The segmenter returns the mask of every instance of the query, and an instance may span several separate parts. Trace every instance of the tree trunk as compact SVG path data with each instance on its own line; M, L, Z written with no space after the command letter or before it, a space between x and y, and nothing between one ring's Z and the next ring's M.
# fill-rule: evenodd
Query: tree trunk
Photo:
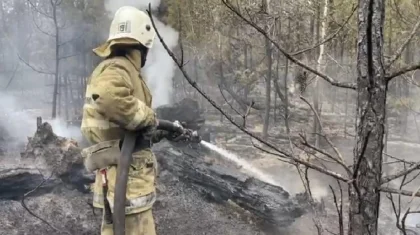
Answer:
M383 31L385 12L385 0L359 0L358 26L357 90L358 94L357 103L358 111L357 116L358 122L357 126L356 145L354 151L354 172L355 180L349 191L350 204L349 217L349 235L376 235L378 230L378 221L380 198L380 193L378 189L381 183L382 169L382 157L385 119L386 111L386 101L387 83L383 66Z
M70 107L69 102L69 97L68 93L69 85L68 77L67 73L64 77L63 75L64 83L64 88L63 86L64 92L64 107L65 119L68 123L69 119L69 111Z
M271 43L266 37L265 41L265 45L267 60L267 69L266 80L266 84L265 109L263 131L262 135L264 139L267 139L268 135L269 120L270 116L271 104L271 91L272 69L272 52ZM262 0L264 6L265 4L265 9L263 9L268 15L269 13L269 0ZM266 29L267 31L269 30L268 21L267 24Z
M197 56L195 56L194 61L194 72L195 80L198 84L199 80L198 65L198 61ZM201 97L195 89L193 92L193 96L195 99L199 99L196 97L198 97L202 98Z
M401 82L402 90L402 94L403 99L402 99L405 104L403 105L403 109L401 113L401 119L402 123L401 128L401 135L404 136L407 134L409 111L410 113L409 107L410 105L408 101L410 96L409 84L406 80L402 80ZM404 61L407 66L411 63L411 43L409 42L405 50Z
M329 2L330 1L326 0L324 2L322 20L321 24L319 40L323 40L326 36L326 33L328 25L328 21L327 19L329 6ZM318 77L316 77L314 83L314 107L316 111L320 114L321 110L320 109L320 97L319 95L321 91L321 88ZM324 61L325 53L325 45L321 44L319 48L320 48L319 54L317 62L317 70L320 71L324 71L325 69ZM314 120L314 125L313 123L314 128L315 146L319 147L319 135L316 133L320 133L320 126L317 119L314 117L313 122Z
M346 89L345 92L345 103L344 120L344 138L347 138L347 128L348 110L348 89ZM340 57L341 59L341 63L342 65L344 61L344 57L345 53L344 52L345 46L343 42L341 45ZM344 76L346 80L350 78L349 77L347 73Z
M73 87L72 84L74 84L74 79L72 82L72 79L69 79L68 81L69 97L70 97L69 100L70 104L71 102L70 109L74 111L80 109L82 109L82 106L79 107L78 104L75 99L73 91ZM73 116L76 112L72 112Z
M57 95L55 96L57 96L56 100L57 98L56 107L57 107L56 110L57 116L59 117L61 116L62 100L61 92L62 90L62 80L61 82L62 78L59 76L58 75L57 91Z
M285 64L285 68L284 81L285 93L284 112L284 118L286 130L288 135L290 134L289 117L289 110L288 91L288 75L289 65L289 61L286 57Z
M245 43L244 46L244 65L245 69L250 69L250 66L248 60L248 44ZM249 87L250 85L245 84L243 92L244 99L247 100L248 98L249 91Z
M393 24L392 17L390 17L389 20L388 42L388 46L387 51L388 49L388 54L390 55L393 53L392 48L392 41L393 35L392 28ZM389 120L389 115L387 115L386 118L385 122L385 126L386 130L385 131L385 136L384 151L385 153L389 152L387 150L389 134L389 130L390 130L389 126L390 126ZM383 157L383 161L386 162L388 161L388 155L384 155ZM388 172L388 168L389 168L386 164L384 167L385 172ZM392 81L389 85L389 87L392 87ZM393 93L390 91L389 91L389 92Z
M55 3L52 3L53 11L53 16L55 31L55 73L54 75L55 79L54 86L52 114L52 118L55 119L57 116L57 98L59 85L60 81L59 76L59 46L60 48L59 41L59 30L56 11L56 7Z

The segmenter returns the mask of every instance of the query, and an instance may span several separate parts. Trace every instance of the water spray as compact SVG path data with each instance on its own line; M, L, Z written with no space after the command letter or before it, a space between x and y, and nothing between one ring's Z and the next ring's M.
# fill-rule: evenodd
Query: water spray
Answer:
M273 178L258 169L247 161L238 157L237 155L208 142L201 139L197 132L186 128L178 121L173 122L164 120L159 120L158 129L162 129L168 131L177 135L174 139L174 141L180 141L191 142L200 144L210 150L217 153L222 157L236 164L248 173L249 173L254 177L260 180L273 185L278 185L273 179Z
M247 161L238 157L237 155L228 151L208 142L201 140L200 144L208 149L212 150L212 151L217 153L221 156L230 161L233 162L239 166L248 173L249 173L254 177L264 182L274 185L279 186L272 177L266 174L251 164Z

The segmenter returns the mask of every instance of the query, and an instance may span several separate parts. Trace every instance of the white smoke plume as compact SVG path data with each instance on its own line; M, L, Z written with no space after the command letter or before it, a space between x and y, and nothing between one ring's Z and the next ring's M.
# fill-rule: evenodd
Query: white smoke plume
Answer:
M106 10L107 10L113 15L116 11L117 9L123 6L133 6L142 10L144 10L148 9L149 3L151 4L152 11L158 8L160 4L161 0L106 0L105 5Z
M145 67L141 70L153 95L153 107L157 107L163 105L170 104L172 99L172 82L175 71L175 65L170 57L156 36L154 43L154 47L149 51ZM160 0L107 0L105 3L106 10L110 12L110 17L112 17L119 8L123 6L132 6L142 10L147 10L150 2L152 10L156 9L160 4ZM163 23L154 17L154 20L158 31L170 49L173 49L177 44L179 35L177 31L171 27Z
M28 109L23 106L21 101L19 101L15 96L4 94L0 94L0 110L2 110L2 114L0 114L0 133L5 140L14 141L18 143L23 143L27 141L27 137L32 137L36 130L36 118L39 116L48 116L39 109ZM81 139L81 133L79 128L67 126L66 122L60 119L50 120L46 120L42 120L49 122L51 125L55 134L59 136L70 138L80 141Z

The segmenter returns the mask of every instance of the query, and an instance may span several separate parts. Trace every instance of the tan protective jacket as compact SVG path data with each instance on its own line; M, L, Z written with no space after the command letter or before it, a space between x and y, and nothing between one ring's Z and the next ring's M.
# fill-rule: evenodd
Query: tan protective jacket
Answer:
M83 150L83 157L95 154L99 156L114 154L119 154L118 140L123 137L125 130L134 130L155 124L155 114L151 107L152 99L151 94L145 82L140 75L140 63L141 57L139 51L133 50L126 56L106 59L95 68L87 84L85 104L83 110L83 117L81 130L83 134L94 146ZM149 148L133 154L133 161L129 173L126 196L128 200L126 206L126 214L138 213L151 208L155 200L156 159ZM108 187L107 198L113 211L114 194L116 175L116 166L109 166L107 171ZM99 170L96 174L96 180L93 187L94 197L93 203L95 207L103 208L102 179Z

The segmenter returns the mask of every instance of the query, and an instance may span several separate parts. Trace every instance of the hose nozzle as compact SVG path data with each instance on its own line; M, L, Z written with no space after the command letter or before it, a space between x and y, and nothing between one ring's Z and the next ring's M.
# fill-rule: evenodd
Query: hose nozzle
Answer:
M177 136L171 140L176 141L182 141L196 143L200 143L202 139L201 138L196 130L193 130L185 128L183 124L181 122L177 121L172 122L164 120L159 120L159 124L158 129L162 129L171 132Z
M189 137L189 141L195 143L200 143L202 139L200 135L199 135L197 131L192 131L191 135Z

